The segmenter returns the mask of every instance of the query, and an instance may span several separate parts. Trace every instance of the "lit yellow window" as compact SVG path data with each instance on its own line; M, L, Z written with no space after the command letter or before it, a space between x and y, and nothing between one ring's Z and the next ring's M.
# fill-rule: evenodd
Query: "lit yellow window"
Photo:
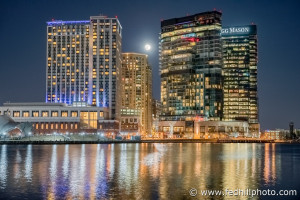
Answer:
M32 113L33 117L39 117L39 112L37 111L33 111Z
M14 111L13 113L13 117L20 117L20 112L18 111Z
M48 117L48 111L43 111L42 113L42 117Z
M56 111L52 111L52 117L58 117L58 112Z
M68 117L68 112L66 111L62 111L61 116L64 117Z
M72 111L72 117L77 117L78 116L78 112L74 111Z
M27 111L23 111L23 117L29 117L29 112Z

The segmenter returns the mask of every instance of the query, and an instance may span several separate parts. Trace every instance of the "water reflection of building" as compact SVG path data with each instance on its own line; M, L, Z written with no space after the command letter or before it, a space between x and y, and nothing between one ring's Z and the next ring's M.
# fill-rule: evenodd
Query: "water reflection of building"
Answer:
M276 155L276 144L271 144L267 143L264 147L264 168L263 172L264 182L267 184L273 184L273 186L276 182L277 177L280 176L281 170L281 156L280 154ZM278 156L278 157L276 160L276 156Z
M259 188L259 181L261 176L260 173L260 163L257 161L261 160L260 155L261 148L256 144L223 144L222 159L224 163L224 172L222 175L224 183L223 184L223 188L224 192L227 189L234 190L239 189L243 190L248 189L255 189L255 190ZM239 199L247 199L250 197L244 196L239 196Z
M13 155L18 155L22 161L18 170L2 164L15 162L15 158L7 158L8 152L5 145L1 146L0 159L0 191L4 184L10 187L17 183L22 190L30 184L34 186L31 190L41 194L43 198L82 199L149 199L153 198L168 199L186 198L191 187L199 190L254 189L260 188L261 180L268 185L273 185L281 174L280 167L280 156L276 155L276 144L200 144L162 144L158 146L151 144L119 144L77 145L35 146L19 149L19 154L14 148ZM146 158L152 157L148 163L143 162ZM16 173L21 174L16 181ZM248 199L245 196L239 199Z
M0 181L1 185L0 186L1 188L5 188L6 187L7 171L8 164L7 161L7 145L1 145L0 163Z

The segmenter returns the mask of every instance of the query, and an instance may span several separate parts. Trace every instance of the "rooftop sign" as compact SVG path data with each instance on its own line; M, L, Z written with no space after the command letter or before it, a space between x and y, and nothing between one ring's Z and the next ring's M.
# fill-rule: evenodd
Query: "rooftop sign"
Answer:
M222 36L240 35L245 35L256 34L256 26L254 25L250 25L252 26L246 26L232 27L228 27L222 28L221 33Z
M91 22L86 20L84 21L55 21L47 22L47 25L50 26L61 25L76 24L88 24Z

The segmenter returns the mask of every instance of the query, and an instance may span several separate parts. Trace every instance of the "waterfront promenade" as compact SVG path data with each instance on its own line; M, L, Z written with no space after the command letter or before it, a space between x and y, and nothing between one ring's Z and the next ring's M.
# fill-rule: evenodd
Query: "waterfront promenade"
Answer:
M299 141L285 140L260 139L154 139L132 140L122 140L108 139L104 140L100 139L98 140L0 140L0 145L3 144L108 144L129 143L288 143L294 143L292 144L299 143L300 145Z

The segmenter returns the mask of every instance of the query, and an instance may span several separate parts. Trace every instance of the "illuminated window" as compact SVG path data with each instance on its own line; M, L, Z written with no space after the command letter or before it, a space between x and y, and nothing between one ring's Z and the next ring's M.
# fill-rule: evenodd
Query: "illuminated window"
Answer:
M39 112L37 111L33 111L32 114L33 117L39 117Z
M18 111L14 111L13 113L13 117L20 117L20 112Z
M80 128L83 129L97 129L97 112L80 112Z
M58 112L56 111L52 111L51 116L54 117L58 117Z
M72 116L73 117L78 117L78 112L74 111L73 110L71 114Z
M29 111L23 111L23 117L29 117Z
M61 114L62 117L68 117L68 112L66 111L62 111Z
M42 111L42 117L48 117L48 111Z

